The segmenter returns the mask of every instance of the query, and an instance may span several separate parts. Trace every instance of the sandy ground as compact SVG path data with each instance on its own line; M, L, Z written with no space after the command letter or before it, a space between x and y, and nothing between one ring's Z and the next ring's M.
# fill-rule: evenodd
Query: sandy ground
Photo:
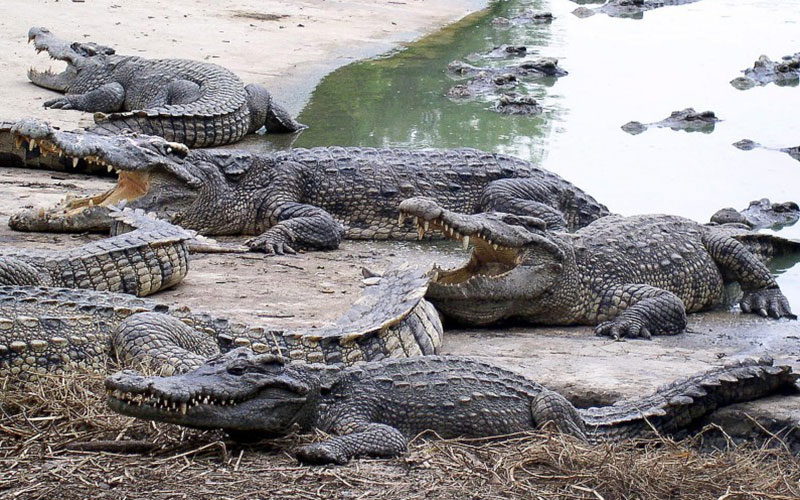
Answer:
M116 47L119 52L155 57L183 57L209 60L228 67L248 81L266 84L295 113L324 72L349 60L371 55L463 15L471 4L444 0L408 0L396 2L310 0L291 2L246 0L234 2L147 1L27 2L5 0L0 30L4 50L0 51L0 105L4 118L39 116L66 127L88 123L87 116L73 111L43 111L40 103L54 95L27 83L24 70L32 64L46 67L44 55L36 56L25 40L28 27L42 24L58 35L73 39L96 41ZM692 316L689 333L647 341L612 342L594 337L589 328L540 329L515 327L505 330L447 331L443 352L483 356L525 373L584 404L609 402L619 398L642 394L670 380L723 362L727 358L773 352L779 360L797 365L800 360L797 323L777 322L723 311ZM193 308L273 326L319 325L337 318L360 293L361 266L379 269L404 261L454 263L463 257L460 251L446 244L347 242L338 251L266 258L262 254L194 256L190 274L180 286L157 296L162 301L177 301ZM22 205L49 205L61 199L67 190L81 195L107 187L112 181L78 175L4 168L0 170L0 245L60 248L79 244L97 236L14 233L7 228L8 216ZM744 413L778 415L775 425L800 425L800 397L790 397L734 408L728 421L745 421Z

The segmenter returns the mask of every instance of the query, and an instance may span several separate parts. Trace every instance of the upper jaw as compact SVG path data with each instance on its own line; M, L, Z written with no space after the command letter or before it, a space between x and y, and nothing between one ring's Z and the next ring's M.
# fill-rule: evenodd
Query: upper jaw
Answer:
M32 68L28 71L28 77L30 81L39 86L62 92L66 91L69 85L77 74L76 66L83 56L74 50L70 43L56 37L47 29L42 27L32 27L28 33L28 41L33 43L37 53L46 51L51 59L64 61L68 63L66 70L60 73L55 73L48 69L42 73Z

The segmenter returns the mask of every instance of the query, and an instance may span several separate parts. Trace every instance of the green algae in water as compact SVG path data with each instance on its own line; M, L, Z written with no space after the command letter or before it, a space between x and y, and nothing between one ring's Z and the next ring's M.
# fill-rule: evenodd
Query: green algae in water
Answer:
M499 16L510 17L521 11L516 2L496 2L489 7L385 57L351 64L327 75L315 90L308 104L297 119L312 126L293 141L291 147L309 147L333 145L349 146L436 148L469 147L509 153L531 160L540 160L543 154L545 138L551 133L553 115L558 113L557 103L547 102L547 89L555 83L555 78L530 79L523 82L515 91L533 96L544 103L545 112L537 116L506 116L491 110L494 100L477 98L460 100L445 97L447 90L460 81L448 74L447 64L456 59L479 65L514 65L523 62L524 58L509 58L504 60L466 61L470 53L485 51L515 38L514 44L529 46L528 58L546 55L537 49L548 44L551 32L548 24L519 27L500 27L492 25L492 20ZM538 11L538 3L524 6ZM279 138L269 137L278 146Z

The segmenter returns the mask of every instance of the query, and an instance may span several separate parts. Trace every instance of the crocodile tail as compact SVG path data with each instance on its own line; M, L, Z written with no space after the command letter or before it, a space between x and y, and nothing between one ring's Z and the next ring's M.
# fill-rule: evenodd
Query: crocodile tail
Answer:
M798 377L789 366L774 366L771 357L758 360L745 360L673 382L658 389L651 395L631 400L622 401L610 406L581 410L590 440L637 438L673 433L696 425L700 419L720 407L740 402L761 398L781 390L797 389L795 383Z
M773 259L788 256L794 256L800 258L800 241L796 240L783 238L775 235L762 233L748 232L734 235L733 237L751 251L757 258L763 262L768 262Z
M250 113L251 124L250 122L249 134L255 132L264 126L268 132L275 133L292 133L308 127L298 122L279 104L274 100L268 90L260 85L254 84L250 84L244 87L247 94L247 103Z

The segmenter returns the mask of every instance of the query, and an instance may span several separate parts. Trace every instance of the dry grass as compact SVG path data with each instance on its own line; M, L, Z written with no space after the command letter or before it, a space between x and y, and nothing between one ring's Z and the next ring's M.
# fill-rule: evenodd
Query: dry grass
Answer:
M666 440L589 446L555 434L535 433L490 440L444 440L421 438L414 440L406 457L394 460L358 460L345 467L303 467L290 457L289 449L303 439L296 436L254 446L243 446L226 441L221 433L196 431L138 421L111 413L103 402L102 377L94 375L73 375L24 390L7 388L0 391L0 498L7 499L184 499L211 499L294 498L301 499L366 498L410 499L415 498L473 499L495 498L644 499L800 499L800 460L778 449L733 449L725 452L701 453L684 444Z

